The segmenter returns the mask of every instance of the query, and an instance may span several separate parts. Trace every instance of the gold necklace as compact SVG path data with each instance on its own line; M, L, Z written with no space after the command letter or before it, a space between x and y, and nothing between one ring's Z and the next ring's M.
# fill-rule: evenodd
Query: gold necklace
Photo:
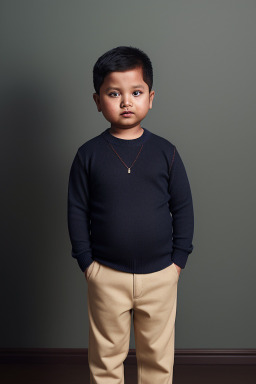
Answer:
M125 162L124 162L120 156L110 143L108 141L108 143L112 149L116 154L123 164L127 167L128 171L128 173L131 173L131 169L134 164L135 163L137 159L140 154L143 147L143 144L142 144L140 149L135 159L130 167L127 166Z

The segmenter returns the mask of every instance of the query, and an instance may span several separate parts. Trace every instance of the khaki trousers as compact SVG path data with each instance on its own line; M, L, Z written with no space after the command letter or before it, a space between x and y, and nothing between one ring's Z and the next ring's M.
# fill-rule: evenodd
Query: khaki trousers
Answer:
M88 289L87 296L89 323L89 343L88 360L90 371L90 384L124 384L124 367L123 363L128 354L130 339L131 317L133 312L133 318L138 374L138 384L172 384L173 378L176 309L177 303L177 287L179 276L176 266L172 264L163 270L147 274L133 274L115 270L98 262L94 261L88 269L87 284Z

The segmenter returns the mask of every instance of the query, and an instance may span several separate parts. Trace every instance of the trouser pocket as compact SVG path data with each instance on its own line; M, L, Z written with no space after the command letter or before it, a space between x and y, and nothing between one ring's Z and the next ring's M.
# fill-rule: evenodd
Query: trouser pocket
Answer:
M94 278L97 274L100 268L101 264L99 263L95 260L94 260L92 264L89 267L90 270L88 271L87 278L87 282ZM91 266L91 270L90 268Z
M95 261L93 261L90 266L89 266L87 270L86 277L87 281L89 280L93 270L94 269Z
M174 263L172 263L172 266L175 271L177 277L179 280L180 274L178 272L178 271Z

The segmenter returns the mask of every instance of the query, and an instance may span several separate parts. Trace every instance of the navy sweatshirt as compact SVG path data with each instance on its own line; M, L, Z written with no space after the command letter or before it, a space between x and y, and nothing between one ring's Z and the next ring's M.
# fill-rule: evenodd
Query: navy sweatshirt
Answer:
M144 128L143 134L138 138L130 140L122 139L113 136L108 128L102 133L86 142L78 148L70 170L68 189L68 227L72 248L71 254L77 261L79 266L83 272L95 260L114 269L130 273L143 274L155 272L163 269L174 263L184 269L188 256L193 250L192 242L194 227L194 217L191 190L185 168L177 149L170 141L155 134Z

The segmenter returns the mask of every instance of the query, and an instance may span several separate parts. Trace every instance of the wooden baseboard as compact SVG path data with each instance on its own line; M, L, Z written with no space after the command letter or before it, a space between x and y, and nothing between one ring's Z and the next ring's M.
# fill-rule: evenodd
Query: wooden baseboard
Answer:
M33 363L43 363L80 364L88 363L88 349L78 348L0 348L0 364L17 363L24 363L28 364ZM256 349L237 349L233 350L227 349L179 349L175 351L175 365L247 365L256 365ZM130 349L124 364L135 365L137 364L135 349Z

